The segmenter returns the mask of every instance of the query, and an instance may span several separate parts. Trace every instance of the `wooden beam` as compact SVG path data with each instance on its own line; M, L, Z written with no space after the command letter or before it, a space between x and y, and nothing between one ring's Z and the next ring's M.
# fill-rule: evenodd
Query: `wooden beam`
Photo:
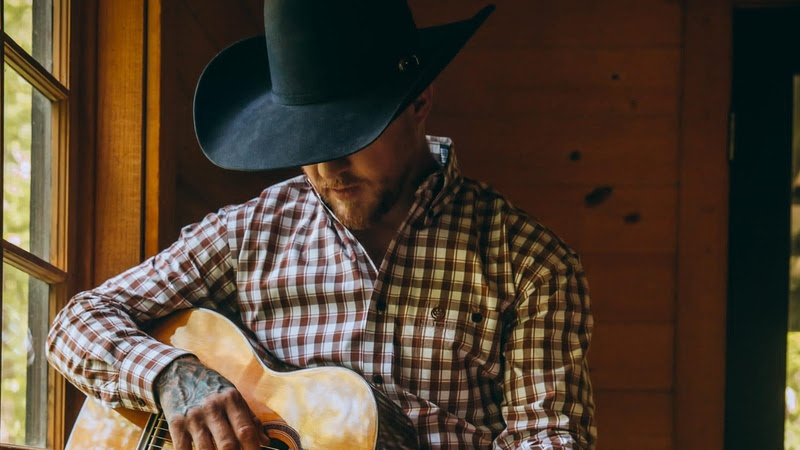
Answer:
M675 448L689 449L723 448L724 432L724 409L727 253L728 201L727 120L730 102L731 64L731 2L727 0L685 2L683 74L681 104L679 213L678 224L678 240L675 392Z
M69 277L66 297L94 286L94 250L95 172L97 103L96 99L97 75L97 38L98 0L85 0L72 3L71 13L73 33L69 45L72 62L66 74L62 63L54 62L54 68L66 85L74 91L70 106L70 148L76 150L69 153L70 192L68 209L72 214L68 222L67 237L70 243L67 259ZM69 383L64 383L64 393L56 393L63 397L65 407L63 413L62 444L66 442L85 397L79 390ZM59 310L64 305L57 305Z
M141 261L142 247L145 94L144 96L146 8L146 0L131 0L123 2L98 1L97 47L96 190L94 272L94 285Z
M147 0L146 67L146 110L145 133L145 200L144 241L144 256L152 256L160 250L159 239L163 221L161 211L167 209L169 204L165 194L174 190L169 190L169 184L174 185L174 173L167 172L164 162L165 158L160 151L161 103L161 0Z

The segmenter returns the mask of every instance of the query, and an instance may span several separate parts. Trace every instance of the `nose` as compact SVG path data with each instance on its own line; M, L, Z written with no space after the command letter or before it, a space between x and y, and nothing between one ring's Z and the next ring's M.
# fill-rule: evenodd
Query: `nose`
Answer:
M325 179L335 179L350 166L349 158L345 157L317 164L317 170L320 176Z

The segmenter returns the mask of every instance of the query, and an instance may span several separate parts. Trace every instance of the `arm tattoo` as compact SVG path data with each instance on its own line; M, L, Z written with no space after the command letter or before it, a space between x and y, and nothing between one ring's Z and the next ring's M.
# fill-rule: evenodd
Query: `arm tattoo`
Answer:
M177 416L185 416L191 408L201 406L204 399L210 395L235 387L219 373L205 366L194 357L182 357L169 364L157 378L155 383L157 395L161 406L168 421Z

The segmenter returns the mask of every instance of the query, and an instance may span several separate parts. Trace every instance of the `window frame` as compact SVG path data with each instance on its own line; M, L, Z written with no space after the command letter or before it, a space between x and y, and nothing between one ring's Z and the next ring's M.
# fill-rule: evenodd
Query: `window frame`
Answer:
M51 101L51 132L50 237L50 257L47 261L3 239L2 244L3 262L49 284L48 324L65 304L73 270L70 258L75 242L70 225L75 223L74 197L75 193L74 158L72 151L75 147L71 137L71 119L75 101L70 90L70 79L74 49L71 36L73 13L71 0L52 0L52 71L47 70L0 28L3 60L24 79ZM46 448L64 448L65 396L65 380L48 364L47 373L47 403ZM36 448L0 443L0 448ZM4 71L0 71L0 86L4 86ZM0 121L5 119L0 107ZM4 7L0 3L0 19ZM0 103L4 94L0 89ZM2 327L2 315L0 315L0 330ZM0 127L0 143L3 134ZM0 307L3 295L0 291ZM0 171L3 164L0 159Z

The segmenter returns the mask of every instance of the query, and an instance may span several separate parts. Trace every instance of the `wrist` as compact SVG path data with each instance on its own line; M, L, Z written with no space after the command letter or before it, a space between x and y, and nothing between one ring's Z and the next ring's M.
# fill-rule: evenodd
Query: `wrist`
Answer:
M178 357L166 365L156 377L153 383L153 392L156 404L163 409L161 402L163 392L166 386L170 385L170 380L178 376L181 371L181 366L188 364L196 365L197 364L202 364L197 357L191 354L186 354Z

